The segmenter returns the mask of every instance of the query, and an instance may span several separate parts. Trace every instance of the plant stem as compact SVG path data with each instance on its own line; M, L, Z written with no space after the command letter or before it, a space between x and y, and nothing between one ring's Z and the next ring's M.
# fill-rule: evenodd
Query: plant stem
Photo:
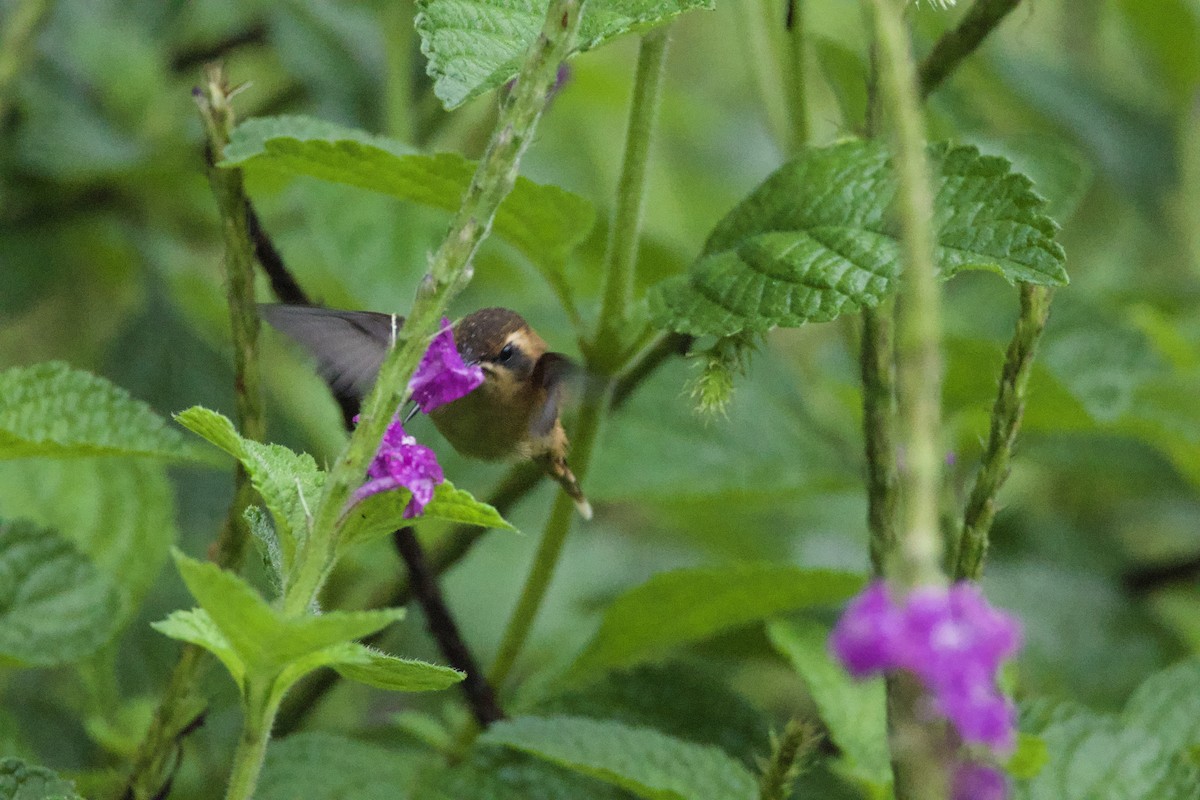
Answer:
M809 132L806 90L806 31L804 13L804 0L788 0L786 22L790 60L789 68L786 73L788 106L791 125L791 153L798 153L808 144Z
M226 794L226 800L252 800L264 759L267 745L270 739L272 723L278 709L279 699L272 696L271 685L267 683L260 684L252 681L246 688L244 703L244 718L241 736L233 758L233 765Z
M900 475L903 518L889 570L901 591L942 583L938 500L940 483L941 295L934 264L933 202L915 74L903 13L905 0L870 0L875 40L879 49L881 99L893 125L893 161L897 174L896 212L899 218L904 269L897 310L897 405L900 417L905 466ZM948 796L951 752L943 730L922 715L921 688L909 675L897 675L888 681L889 725L897 800L943 800Z
M596 357L606 362L590 366L601 368L605 374L610 374L616 365L611 362L623 352L622 332L627 328L628 307L632 295L646 192L648 156L660 99L669 38L669 25L664 25L649 31L641 39L621 173L618 184L615 208L605 258L605 282L599 322L594 341Z
M1046 324L1053 292L1050 288L1023 283L1020 287L1020 312L1013 335L1008 347L999 387L992 414L989 438L967 505L962 527L957 544L957 556L951 565L955 578L977 580L981 577L983 561L988 545L988 534L995 515L997 496L1010 471L1010 459L1023 415L1027 389L1038 342Z
M892 311L895 304L890 299L876 308L864 308L860 364L863 387L863 425L867 466L869 549L873 569L876 575L888 574L888 557L896 547L897 475L895 373Z
M384 42L386 63L384 83L384 120L388 134L401 141L412 143L414 139L416 118L414 98L413 71L413 57L416 50L417 36L414 25L415 4L410 0L395 0L382 7L382 19L385 30Z
M257 347L258 317L254 304L253 283L254 246L252 242L241 171L216 168L235 123L226 77L219 66L206 70L204 87L196 90L196 98L207 135L206 152L208 178L220 212L225 249L225 283L234 353L234 386L237 423L244 437L263 441L265 428ZM141 742L122 796L135 800L152 797L169 778L165 773L171 752L204 706L194 695L199 673L207 657L198 646L185 644L145 737ZM243 513L257 498L245 469L239 463L234 475L234 493L222 529L210 548L209 558L224 569L236 569L242 563L247 537Z
M779 60L777 40L771 35L775 32L767 20L775 14L775 3L764 0L745 0L733 11L737 25L734 31L737 39L747 44L742 51L763 111L767 132L781 150L786 150L792 138L784 102L776 88L775 78L778 73Z
M531 48L514 87L501 108L497 126L447 234L433 258L395 345L382 365L375 386L362 405L359 424L344 452L332 466L314 520L313 531L306 541L284 600L284 612L295 615L304 613L317 598L329 570L329 562L344 510L354 488L361 483L368 461L373 457L387 425L407 396L407 384L451 300L466 285L472 274L471 260L489 231L497 208L514 184L521 156L531 140L558 69L571 47L585 0L554 0L549 6L543 31Z
M1000 22L1019 4L1020 0L977 0L962 18L957 26L940 37L930 52L923 60L919 69L920 98L925 98L937 88L983 41Z

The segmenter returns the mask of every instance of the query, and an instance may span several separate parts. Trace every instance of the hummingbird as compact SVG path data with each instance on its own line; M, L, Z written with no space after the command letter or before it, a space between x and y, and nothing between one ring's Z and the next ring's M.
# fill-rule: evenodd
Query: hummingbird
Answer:
M475 311L461 319L453 328L456 347L464 362L478 365L484 372L484 383L464 397L431 410L429 416L441 434L460 454L488 461L531 459L571 497L583 519L592 519L592 508L567 463L568 440L559 416L567 379L574 364L563 354L548 351L547 344L518 313L505 308L492 307ZM384 359L405 319L400 316L375 312L339 310L311 305L260 305L260 313L267 322L303 347L316 361L317 372L326 381L343 407L357 408L373 386Z

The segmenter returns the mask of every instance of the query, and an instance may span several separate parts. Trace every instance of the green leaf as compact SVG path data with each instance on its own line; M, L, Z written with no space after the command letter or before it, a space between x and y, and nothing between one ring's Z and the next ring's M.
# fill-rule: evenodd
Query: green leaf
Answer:
M569 670L572 676L649 661L679 646L705 639L729 628L757 621L799 608L842 602L863 586L862 576L842 572L804 569L788 565L764 564L736 564L719 567L688 568L660 574L617 598L606 611L599 630Z
M629 800L630 794L606 783L515 750L480 747L469 749L464 762L425 772L426 777L414 793L421 800L582 800Z
M442 690L461 681L467 676L458 670L417 660L405 659L379 652L363 645L355 643L351 645L357 653L355 658L332 663L333 668L344 677L380 689L409 692Z
M74 783L61 778L54 772L43 767L30 765L17 758L5 758L0 761L0 797L4 800L84 800L76 791Z
M501 85L516 74L527 50L541 30L545 19L547 3L543 0L419 0L416 25L422 39L422 51L429 60L428 73L435 81L434 90L447 109L454 108L472 97ZM572 52L588 51L630 30L641 30L664 22L686 11L697 8L712 9L714 0L594 0L587 5Z
M828 653L829 628L811 619L775 620L767 625L768 637L776 649L789 661L805 683L833 740L841 750L847 770L853 775L877 787L885 787L892 782L891 757L888 745L885 690L882 678L856 682Z
M25 665L48 666L72 662L94 652L111 638L119 627L121 600L116 588L74 545L55 532L24 521L0 523L0 663L7 661Z
M511 747L628 790L646 800L749 800L757 796L757 780L745 767L720 750L679 740L650 729L629 726L614 722L570 717L523 717L496 723L480 738L483 742Z
M1013 777L1023 779L1029 779L1038 775L1045 766L1048 760L1048 754L1046 744L1040 737L1019 731L1015 750L1005 764L1005 770Z
M404 511L412 495L407 489L401 488L371 495L352 506L347 515L337 547L339 554L354 545L388 535L398 528L412 524L417 520L404 518ZM435 487L434 496L419 519L437 519L483 527L517 531L491 506L476 500L468 491L456 489L448 480Z
M311 521L309 511L320 498L325 476L309 454L297 453L281 445L265 444L241 437L230 420L219 413L197 406L176 414L175 419L182 425L238 459L243 465L275 521L283 574L288 574L292 565L295 551L306 538Z
M697 663L675 660L660 664L645 664L626 670L616 670L605 674L599 681L568 691L537 704L532 713L541 716L563 715L611 720L634 726L648 727L687 741L718 747L750 766L770 750L770 719L731 685L724 673Z
M1170 751L1178 753L1200 744L1200 659L1192 658L1153 675L1143 682L1133 694L1126 705L1122 717L1130 725L1153 731L1164 743Z
M428 757L418 752L391 749L324 732L305 732L270 742L255 796L258 800L349 800L404 800L412 796L409 791L419 769Z
M899 241L890 208L897 189L888 151L881 143L854 140L823 148L814 148L780 168L718 223L688 274L663 281L650 295L651 314L659 326L689 334L725 336L824 321L877 303L891 292L901 269ZM1063 249L1053 240L1058 227L1043 211L1044 203L1025 176L1012 172L1006 159L981 155L976 148L935 144L928 150L935 177L936 258L944 279L966 269L991 270L1010 280L1062 286L1067 282Z
M1016 799L1021 800L1194 800L1196 787L1200 784L1200 772L1167 750L1160 739L1151 730L1130 725L1117 718L1083 714L1050 726L1042 733L1049 759L1044 769L1028 783L1018 785Z
M178 551L174 551L175 561L188 588L245 667L246 674L274 675L292 663L311 656L329 647L369 635L404 616L404 609L395 609L349 612L330 612L314 616L290 617L273 608L248 584L238 576L211 563L189 558Z
M126 391L102 378L56 361L0 371L0 459L42 455L60 457L107 455L132 455L176 459L209 460L203 451L193 446L146 404L131 397Z
M475 163L453 152L433 155L413 154L399 142L301 115L250 119L235 129L222 164L228 166L262 166L360 187L448 211L456 211L474 173ZM519 176L513 189L498 208L493 230L541 267L559 267L570 252L587 237L594 223L595 210L587 200L553 185L541 185Z
M168 637L200 646L212 653L223 663L238 685L242 685L247 668L241 658L204 609L197 609L173 611L166 619L151 623L151 627Z
M0 518L23 518L56 530L78 547L121 593L122 609L118 619L125 621L135 612L161 570L176 533L174 496L162 463L141 459L99 457L66 459L32 458L0 463Z

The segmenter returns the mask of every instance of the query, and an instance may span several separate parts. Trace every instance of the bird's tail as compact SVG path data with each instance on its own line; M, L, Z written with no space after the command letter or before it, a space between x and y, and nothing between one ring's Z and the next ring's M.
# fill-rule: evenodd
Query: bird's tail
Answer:
M539 460L546 473L558 483L566 493L574 502L581 517L586 520L591 520L593 516L593 510L575 476L567 464L565 458L548 455Z

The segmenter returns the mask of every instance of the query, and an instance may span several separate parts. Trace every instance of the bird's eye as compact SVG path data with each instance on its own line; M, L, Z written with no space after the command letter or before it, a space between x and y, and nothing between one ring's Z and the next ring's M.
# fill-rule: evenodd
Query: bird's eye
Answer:
M510 343L504 346L497 355L496 360L497 362L502 363L507 362L512 356L514 352L514 346Z

